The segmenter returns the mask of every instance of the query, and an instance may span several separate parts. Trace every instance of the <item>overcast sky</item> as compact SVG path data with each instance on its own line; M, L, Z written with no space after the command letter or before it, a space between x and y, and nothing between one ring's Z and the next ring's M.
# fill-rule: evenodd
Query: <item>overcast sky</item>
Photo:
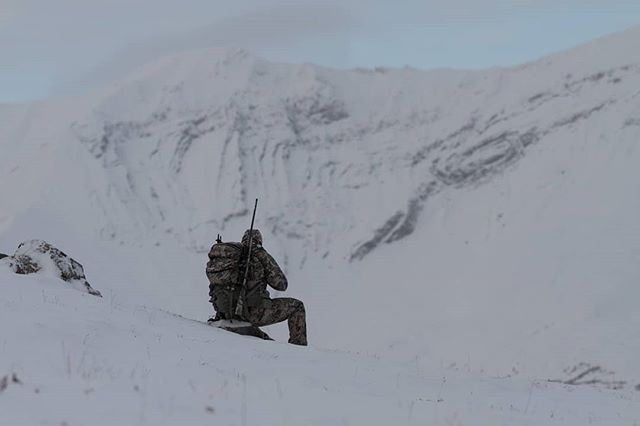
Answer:
M174 51L211 46L244 47L265 58L285 62L311 62L338 68L390 66L477 68L517 64L614 32L640 24L640 0L308 0L224 0L0 0L0 102L28 100L79 93L122 76L138 65Z

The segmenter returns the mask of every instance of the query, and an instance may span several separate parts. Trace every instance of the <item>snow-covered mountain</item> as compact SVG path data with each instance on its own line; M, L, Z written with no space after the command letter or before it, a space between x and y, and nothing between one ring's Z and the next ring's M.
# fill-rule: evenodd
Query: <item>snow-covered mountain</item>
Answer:
M373 70L336 71L311 65L273 64L237 50L207 50L184 53L150 65L117 85L85 99L2 111L3 185L7 186L34 174L20 161L26 150L39 151L51 168L38 174L45 182L60 178L61 167L75 180L71 197L92 200L84 203L93 216L91 227L103 237L125 242L160 239L159 235L172 234L191 248L208 249L213 234L245 228L253 198L261 198L261 224L283 246L296 246L295 250L280 249L298 265L310 255L359 260L381 245L411 236L429 199L441 191L452 192L486 182L517 163L539 145L548 146L554 138L578 137L586 126L601 123L609 136L632 132L637 125L638 30L513 69L467 72L463 71ZM61 195L43 183L32 187L32 198L42 200L42 190L62 204L70 190ZM30 198L24 204L3 213L4 221L35 203ZM52 151L66 158L51 162Z
M21 240L37 237L52 240L83 262L90 281L103 292L202 320L208 313L203 254L217 233L232 241L248 226L254 198L260 198L257 225L265 235L265 246L283 263L290 277L291 293L304 299L308 307L310 339L316 346L412 361L432 372L443 368L495 375L563 379L565 370L587 363L613 373L595 377L598 382L623 382L626 390L639 385L640 317L638 306L640 271L640 27L514 68L479 71L389 69L339 71L316 66L269 63L240 50L204 50L188 52L152 63L118 84L81 98L26 105L0 105L0 251L10 251Z

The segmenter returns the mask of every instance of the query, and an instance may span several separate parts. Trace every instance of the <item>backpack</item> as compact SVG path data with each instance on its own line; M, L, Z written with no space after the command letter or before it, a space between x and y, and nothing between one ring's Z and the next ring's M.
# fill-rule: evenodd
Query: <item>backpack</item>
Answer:
M219 315L225 319L236 318L235 309L240 296L246 267L247 249L240 243L227 242L213 244L208 255L209 259L206 269L206 273L210 283L209 288L210 301ZM259 291L263 284L263 269L256 257L252 254L249 270L247 285L243 301L244 307L261 307L263 302L263 294Z
M239 297L243 278L243 271L241 271L241 266L243 255L243 246L238 243L216 243L211 248L208 255L209 259L206 269L206 273L210 283L209 288L210 301L213 305L217 313L226 319L230 319L234 317L236 305Z

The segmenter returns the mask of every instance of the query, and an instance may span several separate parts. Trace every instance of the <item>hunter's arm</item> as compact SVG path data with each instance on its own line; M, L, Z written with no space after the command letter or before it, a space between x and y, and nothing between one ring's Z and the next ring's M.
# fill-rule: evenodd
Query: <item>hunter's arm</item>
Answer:
M260 261L264 269L266 281L268 285L276 290L285 291L288 286L287 278L275 260L267 251L262 248L256 249L256 256Z

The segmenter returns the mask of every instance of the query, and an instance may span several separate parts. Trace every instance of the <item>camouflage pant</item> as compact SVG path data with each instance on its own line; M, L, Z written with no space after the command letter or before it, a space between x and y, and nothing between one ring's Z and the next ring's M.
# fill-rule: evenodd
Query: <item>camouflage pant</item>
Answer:
M299 300L292 298L277 298L269 301L265 307L251 309L247 309L246 319L257 327L265 326L275 324L283 321L288 320L289 334L289 343L307 346L306 315L304 304Z

